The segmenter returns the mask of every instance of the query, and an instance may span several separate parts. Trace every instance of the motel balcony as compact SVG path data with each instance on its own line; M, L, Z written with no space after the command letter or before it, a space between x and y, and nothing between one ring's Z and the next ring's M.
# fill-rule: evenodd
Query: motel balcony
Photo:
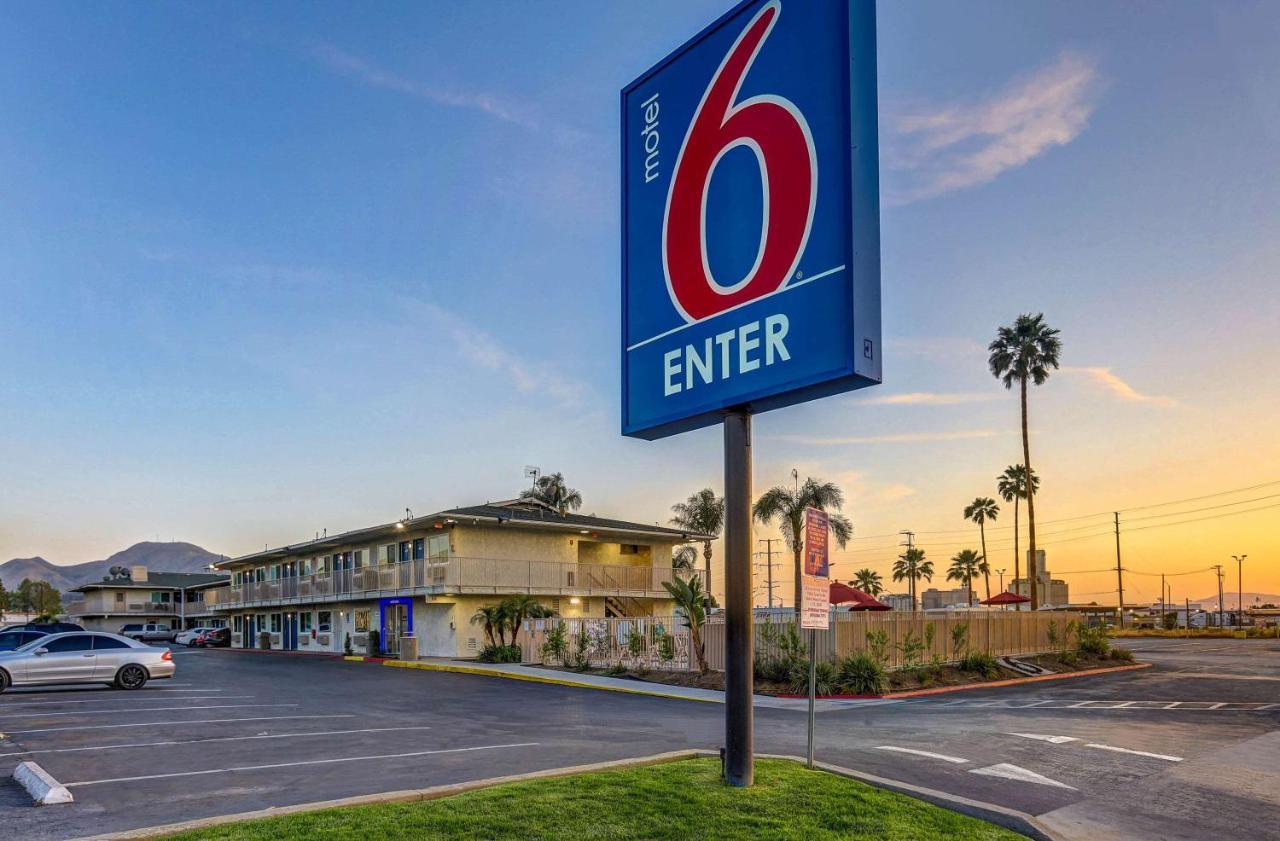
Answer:
M131 614L140 616L153 615L174 615L180 606L170 602L157 603L148 601L125 602L117 601L113 598L107 598L91 595L81 600L66 603L67 613L75 615L92 615Z
M359 600L398 595L526 594L548 596L596 596L670 598L662 583L674 580L671 567L455 557L428 559L328 573L286 577L270 581L244 583L206 593L205 607L220 610L322 602Z

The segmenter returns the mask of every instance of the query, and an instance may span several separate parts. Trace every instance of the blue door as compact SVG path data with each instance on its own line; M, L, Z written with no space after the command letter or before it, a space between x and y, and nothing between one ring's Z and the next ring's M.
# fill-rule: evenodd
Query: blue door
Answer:
M256 643L256 635L255 618L253 614L245 618L245 633L242 639L242 647L248 649L254 648Z
M298 617L296 613L287 613L284 618L282 641L283 650L297 650L298 646Z

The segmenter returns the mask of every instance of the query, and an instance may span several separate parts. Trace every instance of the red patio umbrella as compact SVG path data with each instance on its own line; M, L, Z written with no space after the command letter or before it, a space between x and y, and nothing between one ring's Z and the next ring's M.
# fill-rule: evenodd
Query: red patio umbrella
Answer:
M829 602L834 605L849 605L850 610L858 611L865 610L879 611L890 610L890 606L880 602L865 592L861 590L834 580L829 586Z
M991 606L1005 606L1030 602L1030 598L1009 592L1003 592L984 600L980 601L980 604Z

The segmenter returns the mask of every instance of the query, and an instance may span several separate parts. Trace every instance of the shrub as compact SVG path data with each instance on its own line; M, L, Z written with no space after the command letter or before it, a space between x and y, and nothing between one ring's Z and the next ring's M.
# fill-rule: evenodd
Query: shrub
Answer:
M778 657L774 657L757 653L754 660L754 675L756 680L777 683L789 683L791 679L791 661Z
M880 695L884 693L888 686L887 674L883 663L870 653L864 652L855 652L840 662L838 680L841 692L852 694Z
M611 676L617 676L625 674L627 670L620 661L610 666L605 673Z
M1134 655L1131 650L1117 647L1112 647L1110 650L1110 655L1111 659L1121 661L1132 662L1134 659Z
M658 650L660 660L665 663L671 662L675 657L675 643L674 636L670 634L664 634L660 637Z
M481 662L490 663L519 663L523 660L521 648L517 645L503 645L489 644L482 649L476 658Z
M1105 627L1100 626L1082 626L1077 630L1078 650L1082 653L1100 657L1107 657L1110 647Z
M925 643L912 629L904 634L903 639L897 647L902 657L902 663L904 667L909 669L917 665L925 649Z
M548 633L541 650L544 661L558 661L567 666L568 662L568 643L565 623L561 620Z
M866 632L866 642L868 651L873 658L883 666L887 666L889 662L889 639L887 631L882 629Z
M1046 628L1048 643L1051 648L1056 650L1060 648L1061 641L1056 620L1050 620L1047 624Z
M968 623L959 623L951 628L952 656L957 659L963 659L968 653L969 646L967 637L968 631Z
M996 679L1000 674L1000 670L995 658L989 652L972 652L961 661L960 667L963 671L976 673L989 680Z
M1073 650L1065 650L1059 653L1059 660L1066 666L1074 668L1078 663L1079 658L1077 652Z
M344 640L344 654L347 656L352 656L354 652L351 642L350 633L346 633Z
M839 680L839 671L835 663L828 660L817 661L814 668L815 686L816 695L831 695L837 691ZM789 662L789 681L792 692L799 694L807 694L809 689L809 665L807 661L793 658Z
M589 664L589 660L588 653L590 645L590 637L587 630L586 623L582 621L576 639L576 645L573 657L573 668L582 671L588 668Z
M627 646L628 652L633 659L639 659L644 652L645 642L645 638L643 633L633 624L627 638Z

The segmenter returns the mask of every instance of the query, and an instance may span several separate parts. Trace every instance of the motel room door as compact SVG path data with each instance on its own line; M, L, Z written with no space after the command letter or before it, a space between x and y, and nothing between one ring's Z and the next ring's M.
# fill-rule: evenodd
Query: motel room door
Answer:
M412 606L408 599L383 599L382 608L382 652L393 656L398 655L400 646L400 637L413 632L412 611Z
M294 612L285 613L283 628L282 639L282 649L290 651L298 650L298 615Z

